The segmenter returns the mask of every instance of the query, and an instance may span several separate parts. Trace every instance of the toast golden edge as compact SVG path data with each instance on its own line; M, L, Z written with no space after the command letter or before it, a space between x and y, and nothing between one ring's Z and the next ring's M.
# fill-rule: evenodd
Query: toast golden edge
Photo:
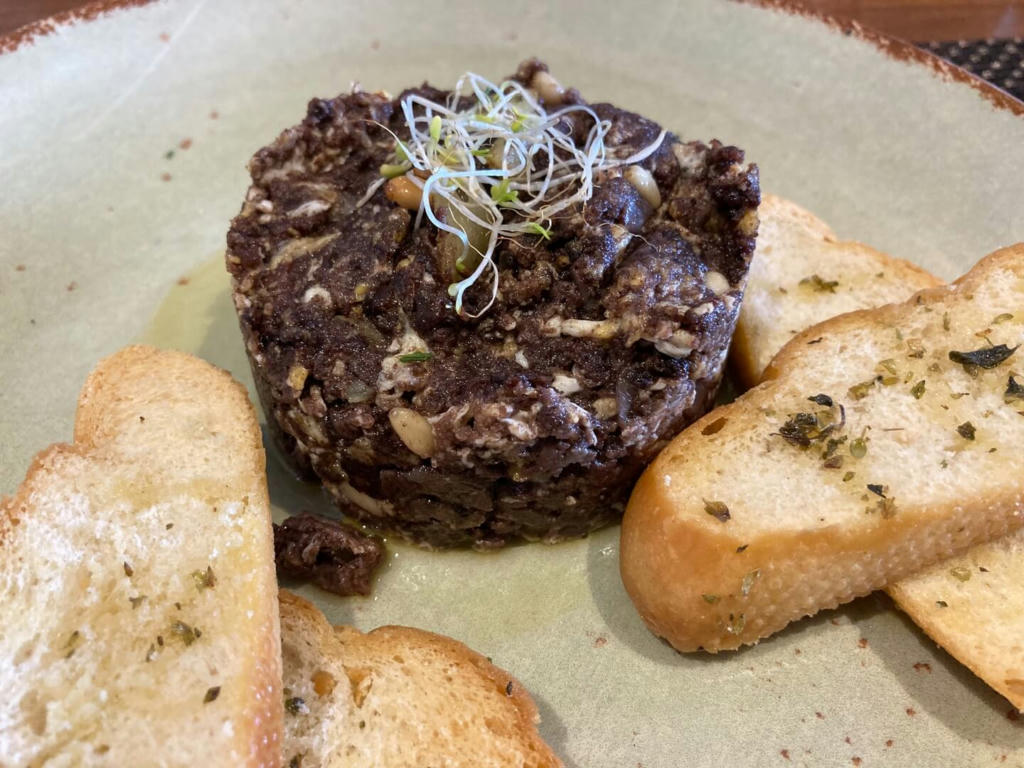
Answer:
M350 626L336 626L332 628L343 644L347 638L405 637L422 644L434 645L443 649L448 656L465 662L475 668L480 675L489 681L513 703L517 716L516 730L521 740L540 761L534 764L543 768L562 768L563 764L537 732L536 724L541 720L535 703L526 688L514 677L492 663L484 656L458 641L447 636L414 628L394 625L385 625L364 633ZM281 610L304 614L307 621L317 624L328 624L325 616L313 603L282 588L279 595Z
M1024 711L1024 680L1017 688L1012 688L1004 675L992 675L990 669L976 659L970 650L964 648L961 633L951 629L938 613L917 609L904 580L889 585L885 590L894 601L895 605L917 624L923 632L1010 702L1020 711ZM756 370L756 340L752 338L742 313L737 328L730 360L732 371L746 388L752 387L761 381L762 370ZM838 245L844 245L824 222L796 204L767 193L762 196L762 210L780 211L779 216L801 219L807 228L806 239ZM884 262L887 279L906 283L918 283L921 289L930 287L922 284L931 281L931 287L942 285L943 281L916 265L863 246L866 255L874 262Z
M722 637L721 614L710 606L699 616L679 617L673 607L684 591L690 604L699 604L702 590L699 585L684 585L677 577L679 561L692 573L716 572L718 582L735 581L738 585L754 566L746 559L728 556L747 543L724 531L714 533L677 518L661 487L663 464L675 446L736 409L733 403L713 410L679 434L645 471L633 490L623 520L620 542L620 574L625 588L648 628L682 652L731 650L755 643L787 625L788 620L776 626L761 626L742 623ZM804 353L808 340L858 324L862 317L879 318L899 310L902 304L891 304L838 315L802 331L780 350L766 369L762 383L741 397L740 401L767 387ZM821 538L800 533L778 536L759 546L759 561L770 562L775 554L799 552L803 558L823 557L832 559L838 567L843 567L844 541L828 543ZM976 284L991 265L1003 262L1024 264L1024 243L1000 249L981 259L969 272L948 285L925 289L912 295L904 304L914 301L940 301L960 287ZM995 506L1014 508L1019 518L1024 510L1024 489L1020 489L1013 498L976 500L960 506L965 513ZM880 536L895 545L915 524L913 516L905 515ZM859 595L854 594L830 604L817 606L814 612L833 607ZM722 572L722 562L728 563L728 573Z
M926 612L921 612L905 607L902 601L904 587L899 582L886 586L886 591L901 610L930 638L960 663L966 667L987 685L1005 698L1020 712L1024 712L1024 681L1014 681L1019 684L1014 688L1003 675L993 675L968 652L962 652L957 632L949 630L948 626L941 620L935 620Z
M807 239L827 243L837 248L848 246L861 251L865 259L870 259L887 272L887 280L918 283L925 287L938 287L944 284L942 280L921 267L907 260L892 256L856 240L840 240L824 222L808 210L784 198L766 193L762 198L761 209L785 211L789 218L801 218L808 230ZM757 343L745 322L742 307L729 354L729 369L735 376L742 388L747 389L754 387L763 380L763 371L757 370L755 350ZM754 260L758 256L755 250Z
M103 358L87 377L78 398L72 443L55 443L36 454L31 461L25 477L12 496L0 497L0 548L12 527L21 523L13 511L22 505L27 506L36 480L53 460L63 454L87 457L102 450L105 439L101 416L106 402L121 400L121 374L137 366L148 367L162 358L178 366L197 367L220 378L226 394L234 401L233 406L250 415L246 425L253 451L247 459L253 469L252 487L269 499L260 428L245 388L222 369L188 354L172 350L161 350L143 345L131 345ZM281 697L281 666L279 612L276 593L270 591L261 597L274 623L274 631L266 634L266 647L256 663L252 688L265 691L270 695L253 697L249 709L241 719L252 722L253 728L249 746L250 765L266 768L276 768L281 765L281 737L283 729L283 705ZM273 556L271 552L268 563L273 571Z

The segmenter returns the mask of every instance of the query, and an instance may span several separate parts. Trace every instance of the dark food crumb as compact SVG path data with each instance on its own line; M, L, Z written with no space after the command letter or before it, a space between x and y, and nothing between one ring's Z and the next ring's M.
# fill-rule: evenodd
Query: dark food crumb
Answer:
M303 698L295 696L285 699L284 705L286 712L292 715L303 715L308 714L309 711L308 706Z
M510 679L505 688L505 692L507 696L512 696L514 687L513 683Z
M885 743L886 748L890 748L894 745L892 744L894 743L892 739L888 739Z
M858 646L861 648L867 648L868 646L868 639L863 637L861 638L860 638L858 642Z
M789 751L788 749L782 749L781 751L780 749L780 754L784 759L789 760L790 760L790 756Z
M598 635L595 640L593 644L595 648L599 648L605 646L608 641L607 637L603 635Z
M385 550L382 540L364 534L359 530L330 519L309 514L287 518L281 525L274 524L275 563L280 574L309 581L327 591L344 596L369 594L372 573L382 562Z
M908 716L914 716L918 713L915 712L917 711L912 708L907 708L905 711Z
M209 703L215 701L218 697L221 689L220 686L215 686L208 689L204 697L204 703Z
M66 287L66 291L70 292L74 291L77 287L77 282L73 281L71 281Z
M177 280L177 285L181 286L185 286L189 284L190 280L188 277L182 277Z
M851 758L851 761L854 766L860 766L862 763L862 759L859 757L855 756Z
M922 662L918 662L913 665L914 670L920 671L925 671L931 673L932 669L929 663Z
M191 147L193 142L191 138L185 138L178 144L179 148L183 150L187 150Z

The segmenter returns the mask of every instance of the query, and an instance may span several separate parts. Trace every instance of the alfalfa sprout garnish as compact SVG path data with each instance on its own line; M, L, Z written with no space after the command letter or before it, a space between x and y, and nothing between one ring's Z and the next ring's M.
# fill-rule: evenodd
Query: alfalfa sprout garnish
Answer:
M395 178L420 190L415 224L418 228L425 218L442 232L438 248L451 255L448 292L460 317L477 318L487 311L499 294L499 273L492 257L500 240L532 235L550 240L553 221L566 210L591 199L596 173L642 162L659 148L667 135L663 129L650 145L627 156L620 156L604 142L612 126L585 104L568 104L547 112L534 90L512 79L496 84L474 73L465 73L443 104L412 92L402 99L401 108L410 136L405 142L392 132L395 142L394 154L380 169L381 177L369 187L359 204L365 203L384 184ZM465 293L490 270L490 300L474 313L464 308ZM582 145L578 145L567 130L573 116L586 116L592 124Z

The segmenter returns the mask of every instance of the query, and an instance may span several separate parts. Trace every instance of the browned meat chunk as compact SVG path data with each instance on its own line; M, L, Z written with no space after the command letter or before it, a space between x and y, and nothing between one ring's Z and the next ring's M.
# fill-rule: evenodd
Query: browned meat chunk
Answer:
M354 528L324 517L305 514L286 519L281 525L274 524L274 542L276 566L280 575L311 582L325 590L342 596L370 594L372 574L382 561L385 551L383 542Z

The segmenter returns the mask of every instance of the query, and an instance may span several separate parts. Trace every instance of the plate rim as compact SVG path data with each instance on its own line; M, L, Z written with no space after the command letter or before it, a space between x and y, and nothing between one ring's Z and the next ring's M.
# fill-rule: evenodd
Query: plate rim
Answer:
M23 25L0 36L0 56L12 53L35 42L39 38L49 36L62 27L71 26L79 22L91 22L102 16L112 15L114 12L151 4L157 0L91 0L82 5L50 15Z
M796 0L728 0L728 2L796 16L822 24L834 32L846 36L852 36L871 45L887 58L923 66L939 79L968 85L993 106L1019 117L1024 117L1024 102L976 75L902 38L882 32L855 20L846 20L802 4ZM13 53L58 30L82 22L91 22L127 9L149 5L158 0L91 0L81 6L60 12L29 23L0 36L0 56Z
M735 3L780 12L818 22L845 36L852 36L873 46L889 59L926 66L938 79L969 85L995 107L1008 111L1017 116L1024 117L1024 102L973 73L937 55L899 37L885 33L855 20L846 20L801 4L798 0L729 0Z

